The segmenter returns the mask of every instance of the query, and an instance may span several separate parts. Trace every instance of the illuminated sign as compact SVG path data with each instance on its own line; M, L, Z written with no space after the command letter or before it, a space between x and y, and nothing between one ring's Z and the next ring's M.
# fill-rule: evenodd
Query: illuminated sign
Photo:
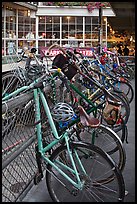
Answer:
M93 56L91 48L75 48L76 50L86 56L91 57ZM55 56L60 53L62 52L57 48L53 48L50 52L49 55L54 56ZM48 50L48 47L42 47L40 48L41 52L41 56L42 54L42 53L46 55ZM75 49L71 48L63 48L65 51L66 49L72 51Z

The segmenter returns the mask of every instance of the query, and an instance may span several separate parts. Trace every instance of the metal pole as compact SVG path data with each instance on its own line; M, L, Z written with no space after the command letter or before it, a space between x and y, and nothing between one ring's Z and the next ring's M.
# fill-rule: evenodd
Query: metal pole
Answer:
M99 30L98 43L99 49L98 47L99 53L100 55L102 48L101 50L102 42L102 33L103 35L102 30L102 7L99 7Z
M106 19L105 23L106 33L106 40L105 38L106 42L106 48L107 46L107 16Z

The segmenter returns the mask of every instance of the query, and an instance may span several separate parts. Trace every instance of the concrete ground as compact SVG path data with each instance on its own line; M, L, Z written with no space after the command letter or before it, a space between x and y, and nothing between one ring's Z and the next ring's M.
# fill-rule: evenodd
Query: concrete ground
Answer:
M125 141L124 144L124 146L126 151L126 155L127 159L126 160L126 164L123 173L124 180L125 182L126 194L124 202L135 202L135 96L134 99L131 103L131 110L130 117L128 123L128 143L127 145ZM50 197L48 193L46 185L45 178L36 186L33 186L29 192L27 194L23 200L23 202L53 202ZM135 80L130 81L135 89Z

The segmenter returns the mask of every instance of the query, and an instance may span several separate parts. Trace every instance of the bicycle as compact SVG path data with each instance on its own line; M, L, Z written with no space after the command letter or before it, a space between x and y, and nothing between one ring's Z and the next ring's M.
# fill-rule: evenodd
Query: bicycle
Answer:
M47 71L48 62L46 67L41 61L40 61L36 55L37 48L33 48L29 51L30 50L24 50L21 55L22 56L18 56L17 62L16 67L17 65L17 68L10 72L3 75L2 78L2 97L6 96L15 90L24 85L28 85L29 84L36 78L41 76L42 74L47 72L48 70ZM7 119L4 114L3 116L2 114L3 128L3 137L11 131L9 130L12 130L14 126L14 124L15 116L17 115L16 111L15 111L12 113L13 117L12 117L14 120L7 120ZM30 125L34 122L32 117L31 114L33 111L33 100L26 104L26 105L25 109L26 113L30 114L30 116L26 122L26 124ZM19 63L23 61L23 63L25 59L24 67L19 65ZM11 112L6 112L6 116L7 115L11 115ZM48 55L46 59L50 57ZM31 122L28 121L30 120Z
M111 144L110 146L110 142L108 144L109 149L109 153L113 153L117 151L118 157L118 159L116 161L118 165L118 166L121 170L123 169L125 165L126 157L122 146L117 135L112 134L112 132L107 129L106 129L106 132L105 129L103 126L100 126L100 132L102 128L102 130L105 136L111 138L111 140L110 139L108 140L112 143ZM90 103L92 106L89 108L88 113L96 111L102 104L97 104L99 105L94 104L85 96L80 92L76 88L73 84L69 84L67 85L72 86L73 89ZM50 102L50 108L52 103L54 106L57 102L54 92L55 88L54 86L51 86L50 95L50 97L48 97L48 94L46 95L48 98L49 104ZM80 121L76 118L76 119L72 121L72 123L65 125L61 126L63 127L61 129L58 125L58 131L60 132L64 131L64 127L65 128L71 127L74 123L75 124ZM58 85L56 83L57 93L60 88L58 90L57 86L59 86L63 87L63 85L62 83L58 81L59 82ZM27 113L26 110L26 104L24 107L23 114L25 115ZM54 84L53 82L53 78L55 77L51 77L52 85ZM51 94L52 92L54 97L51 100ZM32 125L33 125L34 118L33 120L31 119ZM45 118L42 113L43 120L45 120ZM30 117L32 115L32 111L31 113L29 112ZM62 102L61 98L57 99L60 101L61 100ZM94 134L98 135L96 134L94 129ZM48 82L50 81L48 77ZM31 109L33 110L33 105ZM106 143L105 145L105 150L106 148ZM32 99L28 100L31 101L32 101ZM63 100L63 102L67 102L65 101ZM57 81L56 78L55 81ZM75 111L77 111L76 108ZM47 129L47 128L48 127L44 128ZM110 150L111 147L111 152ZM28 102L27 104L29 104ZM18 106L17 104L16 106ZM124 135L122 136L124 137ZM122 139L124 140L124 138ZM103 139L103 136L102 137ZM96 141L97 143L97 140Z
M105 97L108 95L107 91L103 86L103 85L99 83L96 79L91 76L90 77L87 71L85 76L79 69L78 73L80 73L80 76L77 77L78 79L78 81L81 76L88 82L88 81L90 82L98 88L95 92L94 90L93 98L92 96L88 99L86 95L83 93L79 93L79 90L82 91L82 88L79 87L75 88L75 81L74 83L66 78L67 79L62 79L65 86L66 91L64 93L62 86L63 88L63 84L62 83L61 90L61 96L64 95L63 99L67 99L69 97L68 101L65 102L69 103L68 102L76 104L75 100L77 100L76 96L75 98L75 93L77 93L82 98L79 100L86 101L86 103L84 102L82 102L82 106L89 104L97 110L95 104L98 99L102 99L101 100L100 104L102 103L103 105L105 102ZM117 94L113 92L114 98L111 94L110 99L111 97L113 101L114 100L118 97L118 101L122 101L123 106L125 111L122 116L124 117L125 124L127 123L130 112L130 108L128 104L120 95L115 95ZM116 132L120 131L123 127L123 124L119 123L119 124L116 125L116 123L114 126L110 125L109 126L109 127L113 128ZM49 49L49 51L54 47L56 46L57 47L66 55L66 54L65 50L58 45L57 44L53 44ZM60 59L58 63L54 65L53 63L53 68L57 66L61 66L62 66L62 62L61 65L60 64ZM75 75L76 74L75 67L74 67L71 73L72 73L72 76ZM74 58L75 56L74 54L69 52L69 56L71 54ZM71 70L71 63L73 62L71 59L70 64L70 72ZM122 136L122 141L124 141L125 136ZM98 110L100 109L101 105L99 105L98 103ZM67 75L69 75L69 71L67 71ZM102 118L102 115L100 111L100 115ZM104 124L108 126L109 125L107 123ZM87 87L87 84L84 86ZM75 78L76 80L76 77L74 76ZM58 58L58 55L57 58L55 60ZM62 60L63 62L63 57ZM71 74L70 77L71 79ZM102 102L103 101L104 101L104 103ZM96 117L95 114L94 116ZM60 54L59 57L60 58ZM81 82L80 83L81 85ZM89 88L90 90L90 87ZM67 96L68 94L68 97ZM102 98L103 96L103 99ZM125 133L125 130L124 131Z
M59 202L74 201L81 202L86 201L105 202L110 201L121 202L124 200L125 190L124 180L121 172L108 154L98 147L92 144L74 141L70 130L66 130L62 135L59 135L52 117L45 95L43 91L43 84L45 76L44 76L38 81L36 81L31 84L27 86L24 86L11 93L3 98L3 104L7 104L6 107L10 107L8 105L9 101L7 99L11 98L15 95L25 92L30 94L30 90L35 95L33 95L35 103L35 113L36 121L35 121L37 133L36 152L36 156L38 164L39 171L35 178L35 183L39 182L43 176L41 169L41 160L43 160L47 166L46 171L46 177L47 187L50 195L53 201ZM53 134L54 140L48 144L44 140L42 136L41 125L40 106L39 99L41 99L49 123ZM59 145L57 149L55 145Z
M132 86L130 82L125 76L124 74L123 74L119 76L118 72L114 70L117 70L113 68L111 68L110 64L109 64L105 62L101 63L100 59L99 58L95 52L94 49L92 49L93 53L94 60L90 61L88 59L88 61L90 65L94 65L98 67L100 69L101 73L104 73L104 71L106 75L110 76L111 81L112 81L115 88L120 90L120 91L124 92L128 99L129 103L131 103L133 99L134 95L134 91ZM102 80L104 83L104 76L102 76ZM118 56L116 56L118 60L119 60ZM121 63L119 61L117 63L117 64ZM110 52L108 51L108 53L112 53Z
M108 149L107 150L111 155L111 157L113 153L117 152L118 156L117 156L118 158L117 159L115 158L117 164L120 169L120 170L124 170L123 169L125 165L126 157L122 146L116 134L115 135L110 131L107 128L106 131L104 126L100 126L100 133L103 132L104 136L104 138L106 133L106 138L112 138L108 140L111 141L111 146L109 142L107 148L106 145L105 143L105 150ZM97 110L100 106L101 107L104 102L101 102L101 103L97 105L92 102L74 86L74 84L73 84L68 81L65 80L68 80L61 75L60 77L62 77L59 79L63 80L63 83L66 81L65 85L67 82L67 88L68 86L74 90L75 90L75 93L77 93L91 105L91 106L88 113L93 112L95 116ZM50 104L56 104L58 99L60 101L62 101L62 98L57 99L56 97L56 93L54 94L55 91L54 82L55 84L54 79L55 81L57 80L53 78L55 77L51 77L51 78L52 79L48 78L48 82L51 81L52 89L53 89L50 93L50 97L47 99L50 100ZM78 122L77 118L76 120L72 121L72 125L71 123L67 126L66 126L67 128L74 124ZM60 132L64 131L64 127L65 127L63 124L63 128L58 127L59 131ZM124 141L125 135L126 134L122 134L122 142ZM94 130L94 134L97 136L98 134L99 133ZM53 93L53 97L51 100L51 93ZM63 84L61 82L61 89L63 86ZM25 109L24 114L26 114L26 110ZM97 139L96 138L95 143L97 143ZM31 120L33 124L34 123L33 120ZM58 92L60 89L56 91ZM114 99L111 95L110 96ZM103 146L100 147L104 148ZM60 96L62 96L61 93ZM32 108L33 110L33 105ZM93 143L93 138L92 141ZM62 91L62 89L60 90ZM107 139L106 141L108 141ZM107 96L107 93L106 94ZM103 136L102 137L103 139Z
M95 80L97 84L97 80L101 83L108 89L112 89L112 94L116 94L115 93L120 95L125 99L125 103L126 103L128 107L130 102L129 99L128 97L127 99L127 94L130 94L128 93L125 94L125 89L124 92L119 89L119 87L123 87L124 89L126 83L123 78L123 81L118 81L120 80L116 78L110 73L101 65L100 60L98 63L97 61L97 66L99 66L99 70L96 68L92 67L92 64L94 61L96 65L96 60L91 61L85 56L82 55L84 54L77 52L75 49L74 52L75 54L79 54L81 56L82 60L79 64L80 67L83 73L84 71L89 77L93 79L94 77L94 82ZM87 83L85 86L92 91L91 87L90 89L90 84ZM124 84L124 88L122 85L122 84ZM117 83L118 87L116 85ZM106 73L103 72L105 71ZM93 92L95 91L94 89ZM79 59L77 60L79 61ZM120 86L119 84L120 82ZM93 84L92 85L93 87Z
M36 54L36 52L40 50L40 52L43 52L39 49L33 48L30 49L32 50L24 50L20 56L18 56L18 58L14 64L16 64L16 68L5 74L5 73L3 74L2 79L2 95L3 97L11 92L12 92L18 88L19 87L30 84L34 79L35 75L40 76L44 73L48 72L48 66L49 68L48 60L52 57L50 56L45 56L44 54L44 63ZM22 65L19 64L23 62L23 65L21 64ZM34 76L34 72L36 73Z
M123 75L128 79L129 79L128 81L132 79L134 79L135 75L135 71L133 67L128 64L128 59L127 61L123 59L122 58L120 55L107 50L108 49L103 49L103 52L107 54L109 58L109 60L108 58L110 64L112 64L114 71L119 73L122 77Z
M113 73L114 73L119 76L119 77L118 81L115 81L114 85L119 89L123 91L127 96L129 101L129 103L131 103L134 97L134 93L133 88L131 84L130 80L134 78L134 72L131 67L127 64L128 63L119 57L121 56L114 54L116 53L111 52L107 50L105 50L105 54L106 52L109 56L109 60L112 60L113 64L113 69L112 67ZM110 67L107 62L106 65L110 70ZM111 55L113 59L111 59L110 55Z

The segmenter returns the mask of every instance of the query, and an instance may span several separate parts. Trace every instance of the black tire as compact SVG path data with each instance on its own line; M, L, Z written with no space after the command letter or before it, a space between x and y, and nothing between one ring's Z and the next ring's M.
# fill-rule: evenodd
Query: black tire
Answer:
M122 91L124 92L128 99L129 103L131 103L134 97L134 91L132 86L129 82L125 81L124 82L122 81L116 83L115 81L115 87L116 87Z
M126 71L129 76L129 80L131 80L135 78L135 64L134 66L128 65L126 67Z
M66 179L53 167L49 164L47 165L46 178L47 187L50 195L53 201L58 202L119 202L124 200L125 191L125 187L123 177L120 170L117 167L109 155L99 148L94 145L83 143L77 142L71 144L72 154L78 171L81 179L83 178L84 186L79 190ZM72 170L71 172L60 166L58 162L62 162L63 164L67 165L72 169L72 164L68 155L67 147L62 145L56 149L50 157L50 161L54 162L61 169L74 181L76 181L76 177L74 175ZM87 175L86 176L76 162L75 151L76 151L83 165ZM113 174L113 180L111 179Z
M123 145L121 140L117 134L111 129L108 127L101 124L98 128L94 128L94 129L90 127L83 128L85 129L80 132L79 130L75 132L74 133L79 141L79 138L81 141L86 142L92 144L94 144L99 147L108 154L109 154L120 170L123 171L126 161L126 153Z
M10 72L5 74L2 77L2 97L3 97L11 93L17 89L22 84L22 80L16 75L13 73ZM18 113L18 109L14 110L14 114L13 112L9 111L8 111L3 115L7 115L6 116L2 116L2 138L7 137L13 129L15 125L16 115L16 110ZM11 112L12 113L12 117L11 114Z
M7 73L3 75L2 78L2 97L3 97L8 94L13 92L14 91L18 88L21 87L21 86L23 83L20 77L18 76L14 73Z

